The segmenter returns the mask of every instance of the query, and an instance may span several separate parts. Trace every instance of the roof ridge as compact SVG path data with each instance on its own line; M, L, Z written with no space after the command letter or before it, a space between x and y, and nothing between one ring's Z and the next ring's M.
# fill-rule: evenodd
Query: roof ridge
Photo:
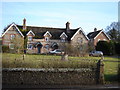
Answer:
M33 27L38 28L44 28L57 29L67 29L65 28L60 28L50 27L46 27L36 26L32 26L28 25L27 27L31 27L35 28ZM69 29L71 30L75 30L80 28L76 28L74 29ZM20 25L16 24L16 25L20 26L24 26L22 25Z
M48 28L59 29L66 29L64 28L58 28L50 27L38 26L33 26L29 25L26 27L33 27L44 28ZM20 25L16 24L19 26L23 26L24 25Z
M95 31L90 32L90 33L94 33L99 31L103 31L101 30L103 29Z

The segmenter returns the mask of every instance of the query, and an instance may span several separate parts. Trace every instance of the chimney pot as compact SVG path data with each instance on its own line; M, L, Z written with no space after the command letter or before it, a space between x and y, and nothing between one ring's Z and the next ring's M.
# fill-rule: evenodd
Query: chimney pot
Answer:
M98 31L97 30L97 28L94 28L94 32Z

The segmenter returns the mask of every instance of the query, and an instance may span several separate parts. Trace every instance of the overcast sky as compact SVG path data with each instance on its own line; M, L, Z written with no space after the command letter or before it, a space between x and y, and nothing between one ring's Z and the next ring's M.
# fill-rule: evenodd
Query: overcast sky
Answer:
M17 24L22 25L22 22L25 17L27 21L27 25L45 27L64 28L65 28L65 24L68 20L70 23L70 28L76 28L81 27L86 34L94 29L95 27L99 29L105 29L106 27L107 26L111 24L111 22L117 22L118 20L118 2L3 2L2 5L2 23L0 29L0 35L5 27L13 22L14 22Z

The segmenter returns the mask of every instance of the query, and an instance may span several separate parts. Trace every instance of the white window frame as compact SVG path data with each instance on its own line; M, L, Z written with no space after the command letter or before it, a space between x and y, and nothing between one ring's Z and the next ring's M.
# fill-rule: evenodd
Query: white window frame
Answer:
M98 43L100 40L102 39L98 39Z
M61 38L61 42L65 42L67 40L65 38Z
M43 47L46 48L48 51L50 47L50 46L51 45L47 44Z
M77 41L79 41L77 42L82 44L83 42L83 38L81 37L79 37Z
M27 49L33 49L33 45L32 44L27 44ZM30 46L31 45L31 46ZM30 47L29 46L30 46Z
M10 37L12 41L15 37L15 34L11 34Z
M49 41L49 37L45 37L45 41L49 42L47 41Z
M31 41L32 41L33 37L32 36L28 36L28 40Z
M14 44L9 44L9 48L12 49L14 49ZM13 45L13 47L10 46Z
M106 41L106 39L102 39L105 41Z
M44 35L44 37L48 34L51 38L52 36L48 30Z

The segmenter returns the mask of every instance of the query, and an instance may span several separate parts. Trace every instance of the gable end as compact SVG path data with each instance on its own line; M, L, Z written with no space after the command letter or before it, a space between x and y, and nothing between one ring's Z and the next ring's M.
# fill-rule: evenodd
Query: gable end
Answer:
M97 34L99 35L96 35L96 37L93 38L96 39L102 32L108 39L109 41L110 39L106 33L101 30L102 31Z
M9 27L2 35L2 37L9 31L12 26L15 26L17 31L18 31L21 36L24 37L24 36L17 26L13 23L13 24L9 26Z
M90 40L88 38L83 31L81 27L80 27L76 33L72 36L71 40L73 40L73 39L77 34L78 33L81 31L87 40Z

